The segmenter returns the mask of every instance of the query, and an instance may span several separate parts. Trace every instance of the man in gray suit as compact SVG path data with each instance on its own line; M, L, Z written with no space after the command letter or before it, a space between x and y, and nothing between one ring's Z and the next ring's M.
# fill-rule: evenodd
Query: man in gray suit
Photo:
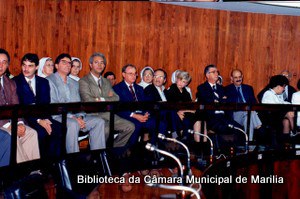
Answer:
M79 84L80 95L83 102L92 102L115 101L119 101L119 97L112 88L110 83L107 79L102 77L102 74L106 66L106 60L105 56L101 53L93 53L89 59L90 73L80 79ZM114 147L121 147L125 146L130 137L134 131L135 128L133 123L120 117L116 115L114 117L114 124L115 130L120 132L114 141ZM109 127L110 117L109 112L102 112L98 115L105 120L105 136L107 140L109 136Z
M92 116L84 113L71 114L69 113L67 117L67 126L66 145L66 149L67 153L79 152L78 137L79 131L89 131L90 142L90 146L91 150L102 149L106 147L105 137L104 132L104 120L99 117ZM55 65L57 72L47 77L48 81L49 79L50 89L51 103L62 103L79 102L81 101L79 93L79 86L78 82L68 77L71 69L71 56L68 54L60 54L55 61ZM61 116L53 116L54 119L61 122L62 118Z

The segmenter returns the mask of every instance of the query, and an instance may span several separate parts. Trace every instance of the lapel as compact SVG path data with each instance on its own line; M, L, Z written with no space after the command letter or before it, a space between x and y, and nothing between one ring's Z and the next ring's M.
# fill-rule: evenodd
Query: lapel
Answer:
M122 88L123 92L122 90L123 95L127 100L128 101L133 101L133 98L131 93L127 85L123 79L122 85L123 89ZM134 83L135 94L137 95L136 91L137 92L135 85Z
M91 74L90 72L87 77L89 85L90 85L91 93L92 91L93 95L99 98L102 97L102 94L100 93L98 85Z
M27 82L23 74L22 75L22 85L25 93L27 93L29 95L33 95L34 97L34 94L30 88L28 83ZM37 82L36 80L36 84L37 86Z
M13 92L14 92L12 87L12 83L10 79L4 75L3 74L3 78L4 90L7 104L13 104L13 101L12 96L14 95Z

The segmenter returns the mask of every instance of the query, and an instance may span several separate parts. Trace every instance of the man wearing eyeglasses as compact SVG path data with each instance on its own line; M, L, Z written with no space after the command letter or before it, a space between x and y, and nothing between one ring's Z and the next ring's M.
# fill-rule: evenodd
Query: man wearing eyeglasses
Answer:
M113 88L120 98L120 101L127 102L139 102L147 100L142 87L136 84L137 70L135 66L131 64L126 64L128 65L123 66L122 71L123 81L115 85ZM146 128L151 136L151 143L155 145L156 139L155 129L156 125L154 117L147 111L135 110L137 111L127 111L119 112L118 115L134 123L135 125L135 130L128 142L131 146L136 144L138 140L142 128Z
M207 81L204 83L198 86L197 90L197 94L196 94L198 102L205 104L222 103L227 102L227 98L225 94L223 86L217 84L218 76L218 71L216 65L209 65L205 67L204 72ZM232 125L241 128L241 125L234 121L231 117L227 116L223 110L215 110L211 111L206 111L208 129L212 130L218 134L233 134L237 135L235 139L239 141L244 139L240 137L241 133L236 131L236 130L229 127Z
M81 113L74 114L68 113L67 118L66 150L68 154L69 153L79 152L78 137L79 131L89 131L90 143L90 150L102 149L106 147L104 130L104 126L105 122L100 117L94 116L80 112ZM63 103L80 102L81 100L79 93L79 83L68 76L70 72L71 68L71 56L68 54L60 54L55 61L55 65L57 72L50 75L46 78L49 80L50 88L51 103ZM59 114L58 116L53 116L54 119L61 122L62 118Z

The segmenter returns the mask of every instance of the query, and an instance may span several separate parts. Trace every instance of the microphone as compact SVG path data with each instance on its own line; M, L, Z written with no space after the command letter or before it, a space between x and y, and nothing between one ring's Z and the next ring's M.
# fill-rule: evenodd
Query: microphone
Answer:
M233 126L235 125L229 124L228 123L228 127L234 129L235 129L241 132L245 135L245 149L247 153L248 151L248 136L245 131L238 127Z
M150 183L146 185L149 185L147 186L153 187L157 187L165 189L173 190L177 190L182 191L182 196L186 195L185 194L185 192L191 192L195 195L197 199L200 199L200 195L199 194L195 189L189 187L177 185L170 186L172 185L156 184Z
M189 132L189 133L194 134L205 137L206 138L210 141L210 147L211 145L210 150L210 163L212 163L213 159L213 152L214 154L213 149L213 143L210 137L206 135L199 132L196 132L190 129Z
M183 167L180 161L177 157L170 153L166 151L158 149L156 146L151 144L152 143L147 143L145 147L147 150L151 151L155 151L162 154L167 156L170 157L176 161L179 166L180 172L180 176L182 180L183 178ZM182 186L182 183L181 184Z
M190 153L188 147L183 143L174 138L169 138L167 137L163 134L159 133L158 136L159 139L171 141L179 144L184 147L187 153L187 171L188 175L191 175L192 174L190 164Z

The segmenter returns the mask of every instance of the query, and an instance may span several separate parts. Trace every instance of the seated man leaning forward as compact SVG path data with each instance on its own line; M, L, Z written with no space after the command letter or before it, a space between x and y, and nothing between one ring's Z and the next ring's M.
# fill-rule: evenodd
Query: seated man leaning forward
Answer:
M67 116L67 126L66 145L66 149L67 153L79 152L78 137L79 131L89 131L90 145L90 150L102 149L106 147L104 131L104 120L99 117L92 116L84 113L80 113L74 114L69 113ZM71 68L71 56L68 54L60 54L55 61L55 65L57 72L47 77L50 85L50 89L51 103L64 103L79 102L81 101L79 93L79 83L68 76L70 72ZM62 118L59 114L58 116L53 116L54 119L61 122Z
M102 74L105 69L106 65L106 60L105 56L101 53L97 52L97 53L92 54L89 60L90 73L80 79L79 83L80 95L83 102L92 102L115 101L119 101L119 97L114 91L108 79L102 77ZM118 116L114 114L114 130L119 132L117 136L114 141L114 147L122 147L126 145L135 128L133 123ZM105 120L105 133L106 141L109 136L110 112L101 112L97 114Z

